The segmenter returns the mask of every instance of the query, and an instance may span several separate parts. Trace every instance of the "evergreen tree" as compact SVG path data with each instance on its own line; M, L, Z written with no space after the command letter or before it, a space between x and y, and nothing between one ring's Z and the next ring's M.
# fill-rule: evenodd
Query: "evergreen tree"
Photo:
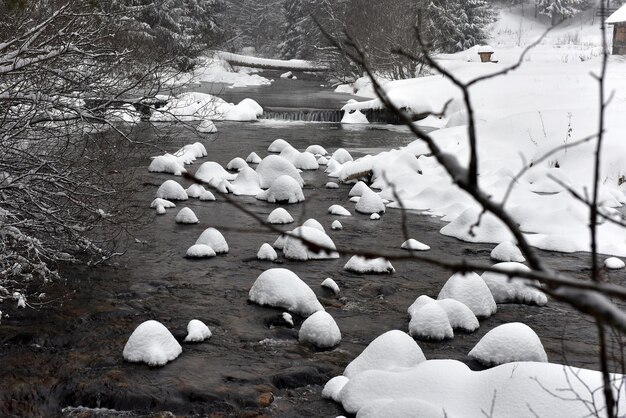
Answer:
M286 59L313 59L315 56L315 46L317 46L321 38L319 30L310 16L316 11L316 0L285 0L283 4L286 22L284 40L280 46L281 52L281 56Z
M536 0L536 6L539 13L550 17L552 25L554 25L570 17L577 12L586 9L589 5L589 0Z

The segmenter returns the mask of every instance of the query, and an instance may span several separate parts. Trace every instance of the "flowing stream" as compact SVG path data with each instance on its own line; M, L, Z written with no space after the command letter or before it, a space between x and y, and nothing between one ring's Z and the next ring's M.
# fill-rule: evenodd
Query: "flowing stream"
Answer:
M137 192L128 204L145 210L146 224L134 229L137 239L123 256L97 268L67 267L63 272L68 281L45 289L52 303L36 309L1 308L11 315L0 324L0 416L156 416L164 410L183 416L213 416L334 417L344 413L339 405L320 397L324 382L336 375L377 336L391 329L408 330L407 308L421 293L435 297L452 272L412 261L394 262L395 275L358 275L342 270L347 258L321 261L273 263L255 260L256 252L264 242L271 243L278 237L219 198L214 202L201 202L193 198L158 218L149 205L159 184L173 176L146 172L154 149L144 148L120 161L124 170L136 169ZM268 145L276 138L284 138L301 151L311 144L320 144L331 152L341 146L356 156L413 142L413 138L405 129L380 126L343 126L339 124L263 121L256 123L217 122L218 134L201 137L210 155L189 168L192 173L202 161L216 161L225 166L233 157L246 157L252 150L265 157ZM538 333L552 362L597 368L596 330L593 324L563 305L551 300L547 306L500 305L495 316L481 322L480 330L472 334L460 334L445 342L419 342L427 358L452 358L467 362L473 368L481 368L468 360L467 353L486 332L505 322L522 321ZM400 252L402 216L398 210L389 210L378 222L353 212L354 205L348 201L349 184L326 190L325 183L331 180L321 170L304 172L306 203L284 206L297 221L283 229L287 230L311 217L321 222L338 247ZM328 312L335 318L344 337L339 347L321 351L298 342L297 331L303 319L294 315L296 325L292 330L279 320L281 310L248 303L248 291L259 274L272 267L287 267L296 273L312 288ZM185 337L187 321L196 318L206 322L214 334L206 343L184 344L181 357L161 368L124 362L121 349L136 326L147 319L156 319L169 328L180 342ZM492 245L470 244L438 234L444 224L437 218L408 213L409 235L431 246L430 256L443 258L464 257L488 263ZM191 261L182 256L206 227L217 227L226 238L231 249L228 254L205 260ZM574 275L586 272L587 254L544 253L550 266ZM162 147L171 152L198 139L185 130L174 128ZM241 196L238 200L264 219L277 205ZM193 209L201 222L195 226L174 224L175 213L185 205ZM327 214L328 206L339 203L355 214L341 219ZM338 297L319 286L326 277L332 277L342 289ZM345 229L331 232L330 223L338 218ZM624 280L624 273L607 273L610 280ZM99 409L80 410L63 408L80 406Z

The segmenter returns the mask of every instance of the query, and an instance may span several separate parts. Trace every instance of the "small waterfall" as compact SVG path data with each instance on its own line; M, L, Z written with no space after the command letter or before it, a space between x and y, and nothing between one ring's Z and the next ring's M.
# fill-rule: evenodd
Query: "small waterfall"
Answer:
M343 119L344 110L303 108L289 108L265 107L264 112L261 118L266 119L293 121L318 122L322 122L339 123ZM368 109L363 111L370 123L402 124L398 116L384 109Z

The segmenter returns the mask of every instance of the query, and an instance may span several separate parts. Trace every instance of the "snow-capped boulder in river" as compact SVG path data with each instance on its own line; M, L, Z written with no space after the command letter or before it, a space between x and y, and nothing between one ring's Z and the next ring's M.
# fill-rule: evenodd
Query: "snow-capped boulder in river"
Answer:
M202 244L206 245L210 247L214 250L216 254L227 253L229 249L228 245L223 235L216 229L211 227L206 229L200 236L197 240L195 244Z
M166 180L159 188L157 191L156 196L158 198L169 200L188 200L188 196L184 188L180 184L173 180Z
M189 198L200 198L206 191L206 190L202 185L193 183L190 187L186 189L187 194Z
M153 208L158 208L156 207L161 206L164 208L175 208L176 206L174 203L168 200L160 198L155 198L151 203L150 207Z
M270 224L286 224L294 222L293 218L288 212L288 211L283 208L275 208L269 215L266 222Z
M305 151L310 153L314 155L319 155L324 156L328 154L328 153L325 148L319 145L311 145L307 147Z
M464 304L478 317L488 317L495 313L497 309L496 304L492 295L484 280L474 272L465 274L461 273L457 273L450 277L441 290L437 299L445 299L449 298L454 299Z
M213 184L214 182L217 184L216 180L228 180L230 181L235 179L235 175L230 173L223 168L219 163L211 161L207 161L202 164L195 173L195 177L205 182Z
M240 157L236 157L233 159L227 164L226 169L228 170L235 171L239 171L244 168L248 166L247 162L243 159Z
M340 330L332 316L324 311L318 311L309 316L302 324L299 333L299 341L303 342L307 342L312 344L319 348L328 348L333 347L339 344L341 340L341 335Z
M321 286L331 290L336 295L340 293L340 289L336 282L331 278L326 278L321 284Z
M324 310L311 288L305 283L294 273L287 269L281 268L274 268L265 271L259 275L249 292L249 297L250 301L263 305L269 305L274 307L286 309L302 316L307 317L315 312Z
M304 152L298 154L293 162L294 166L298 169L305 170L316 170L319 168L319 164L316 159L314 155L308 152Z
M353 158L348 151L347 151L343 148L338 148L332 155L331 160L333 160L340 164L342 164L349 161L353 161Z
M353 255L344 266L344 270L350 271L361 274L369 274L373 273L378 274L391 273L395 272L395 270L389 261L382 257L370 259L357 255Z
M411 239L406 240L401 246L401 248L406 250L413 251L426 251L430 250L430 246L427 245L422 243L421 242L411 238Z
M349 192L349 196L352 197L356 196L360 197L366 191L371 191L371 189L362 181L358 181L351 189Z
M620 259L616 257L608 257L604 262L604 266L608 269L623 269L626 265L623 260Z
M346 376L340 375L341 376L336 376L329 380L324 387L322 393L322 397L326 399L331 399L336 402L340 402L339 394L345 385L349 380Z
M200 123L196 128L197 131L203 133L216 133L217 129L215 125L212 120L207 119L203 119Z
M492 260L503 262L516 262L520 263L526 261L520 250L513 242L509 241L504 241L499 244L491 251L490 256Z
M540 362L548 362L547 355L539 338L535 332L529 327L522 323L516 322L501 325L488 332L476 345L469 353L469 357L482 363L488 366L493 366L511 362L527 361Z
M212 334L208 326L201 321L196 319L192 319L187 326L187 330L188 334L184 340L186 342L201 342L211 337Z
M385 205L382 198L376 193L369 189L365 189L361 197L354 207L357 212L367 214L365 215L370 215L373 213L385 213Z
M285 236L282 246L283 252L286 258L304 261L315 259L332 259L339 258L335 245L331 238L324 232L318 229L306 226L301 226L292 230L289 235ZM308 243L312 243L314 248L309 248L311 246L301 240L305 239Z
M347 216L352 216L350 212L342 206L337 204L333 205L331 205L328 209L328 213L338 216L344 216L349 217Z
M368 124L369 122L365 114L364 114L359 110L352 111L345 111L344 115L341 121L342 124Z
M187 207L180 209L175 218L175 222L181 224L194 224L199 223L199 221L193 210Z
M209 246L205 244L195 244L188 248L186 255L187 258L210 258L216 256L216 252Z
M467 332L472 332L479 328L479 324L478 320L474 314L467 306L460 302L453 299L434 300L424 294L416 299L414 303L407 310L411 318L409 326L410 334L419 338L440 340L439 339L451 338L449 330L461 330ZM439 311L432 308L422 313L421 310L431 304L436 305L444 311L446 315L446 321L444 321Z
M131 335L123 350L123 356L126 361L133 362L143 362L151 366L162 366L178 357L182 351L182 348L167 328L162 324L157 321L152 320L148 320L139 325Z
M305 183L294 165L286 159L277 155L269 155L260 162L256 170L260 180L261 188L269 188L278 177L285 175L292 177L302 187Z
M542 306L547 303L547 298L545 294L533 286L539 286L539 282L535 280L530 280L517 277L509 278L507 275L493 272L484 272L481 276L489 288L493 296L496 303L514 303L531 304ZM493 266L504 271L531 271L528 267L522 264L514 262L504 262Z
M232 181L231 187L233 194L238 195L256 196L258 194L263 191L260 187L260 181L258 175L255 170L245 165L239 172L233 183Z
M367 370L387 370L391 371L414 367L426 359L421 349L414 339L404 332L397 330L391 330L381 335L372 341L344 370L343 375L350 379Z
M260 248L257 253L257 259L262 260L266 260L273 261L277 260L278 257L276 252L272 246L267 243L264 243Z
M160 156L154 157L149 166L148 171L151 172L163 173L167 173L179 176L183 173L187 172L182 163L174 156L170 154L166 154Z
M447 315L443 308L436 303L428 303L416 312L412 317L409 324L409 334L415 338L435 340L437 341L447 339L453 338L454 334Z
M262 160L257 153L253 152L251 152L246 159L246 162L252 164L259 164Z
M283 139L277 139L272 142L268 148L268 152L276 153L280 153L281 152L286 148L291 146L288 142Z
M264 200L270 203L298 203L304 201L305 199L301 186L294 178L288 175L281 175L273 181L269 189L262 191L256 195L256 198L260 200Z
M309 218L301 225L317 229L322 232L326 232L323 226L320 222L313 218Z
M336 220L332 222L331 227L332 230L342 230L343 228L343 227L340 221Z

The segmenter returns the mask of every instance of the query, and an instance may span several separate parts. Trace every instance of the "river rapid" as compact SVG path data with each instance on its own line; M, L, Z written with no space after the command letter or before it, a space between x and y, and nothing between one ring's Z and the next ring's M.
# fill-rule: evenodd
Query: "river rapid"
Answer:
M339 405L320 397L324 383L345 368L375 337L391 329L408 330L407 307L422 293L435 297L452 272L413 261L394 262L395 275L358 275L342 270L347 259L301 262L280 260L280 264L256 260L256 252L264 242L273 243L277 236L217 196L217 202L184 201L158 218L149 206L159 184L173 176L148 172L149 156L159 154L151 147L142 147L135 153L120 160L121 170L136 170L134 183L138 187L128 205L144 210L145 223L133 229L136 240L122 256L96 268L66 267L62 272L67 281L47 287L48 299L57 302L34 309L17 309L8 305L1 308L11 315L0 324L0 416L168 416L212 416L333 417L344 414ZM357 127L338 124L261 121L257 123L217 122L219 133L199 138L181 128L171 128L160 146L171 153L186 144L201 141L210 155L189 168L192 173L202 161L215 161L225 166L233 157L245 157L253 150L263 157L271 141L281 137L300 150L312 144L322 145L330 152L342 146L355 156L408 144L414 138L403 128L370 125ZM418 342L427 358L456 358L479 370L466 355L485 333L504 322L522 321L538 333L552 362L597 369L597 336L594 324L568 307L551 300L546 307L505 304L473 334L460 334L445 342ZM286 231L311 217L321 222L338 247L400 252L402 218L399 210L389 210L378 222L356 213L348 199L349 184L326 190L325 183L331 180L321 170L304 172L306 202L285 207L297 221L284 227ZM290 268L311 287L341 329L342 343L329 351L298 343L297 330L303 319L296 316L293 330L279 320L281 310L248 303L248 291L259 274L272 267ZM184 343L181 357L159 369L123 361L122 347L136 326L148 319L160 320L182 342L189 319L204 320L214 335L202 344ZM471 244L438 234L444 223L438 219L412 212L408 214L409 235L431 246L431 256L444 258L463 257L487 263L493 245ZM228 254L204 260L188 260L182 256L206 227L215 227L223 233L231 249ZM586 274L588 254L542 253L550 266L573 275ZM263 218L278 206L247 197L237 197L238 201ZM200 220L198 225L179 225L174 222L175 213L184 206L192 208ZM337 218L326 213L331 204L341 204L353 212L353 217ZM342 289L337 297L319 285L327 277L332 277ZM609 280L624 282L624 272L607 273ZM331 232L330 223L338 218L345 229ZM176 177L186 187L190 183Z

